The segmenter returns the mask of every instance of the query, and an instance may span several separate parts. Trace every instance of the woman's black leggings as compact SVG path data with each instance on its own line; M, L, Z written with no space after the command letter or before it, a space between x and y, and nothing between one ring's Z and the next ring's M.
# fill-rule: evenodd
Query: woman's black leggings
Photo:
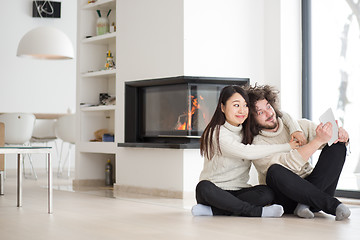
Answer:
M260 217L262 213L262 207L269 204L272 204L274 200L274 194L272 190L268 187L264 185L260 185L252 187L246 188L241 189L236 191L224 190L218 187L213 183L207 180L203 180L198 183L196 189L196 197L197 203L210 206L212 209L213 215L227 215L253 217Z
M346 157L346 148L344 143L337 143L330 147L326 145L320 154L318 162L310 175L303 179L283 166L276 164L272 165L268 170L266 178L267 185L275 192L275 202L282 205L285 213L293 213L298 203L301 203L310 206L312 211L316 212L321 210L329 214L335 215L336 209L341 202L337 199L334 196L336 188Z

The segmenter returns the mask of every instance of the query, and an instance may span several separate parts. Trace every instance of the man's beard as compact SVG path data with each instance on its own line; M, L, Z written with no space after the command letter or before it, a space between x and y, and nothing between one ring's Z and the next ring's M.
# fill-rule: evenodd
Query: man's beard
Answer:
M276 122L272 122L266 125L263 125L258 123L258 125L261 129L265 129L272 130L277 128L278 127L278 123L276 118L275 121Z

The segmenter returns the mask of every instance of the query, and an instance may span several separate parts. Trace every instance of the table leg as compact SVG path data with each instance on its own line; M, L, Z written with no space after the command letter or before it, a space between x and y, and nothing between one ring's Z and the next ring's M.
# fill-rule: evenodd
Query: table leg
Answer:
M53 193L52 180L52 171L51 158L51 154L49 153L47 154L48 166L48 212L50 215L53 211L53 207L52 205L53 201L52 197Z
M17 207L21 207L22 205L22 154L17 154Z
M0 169L0 195L4 195L4 171L1 171Z

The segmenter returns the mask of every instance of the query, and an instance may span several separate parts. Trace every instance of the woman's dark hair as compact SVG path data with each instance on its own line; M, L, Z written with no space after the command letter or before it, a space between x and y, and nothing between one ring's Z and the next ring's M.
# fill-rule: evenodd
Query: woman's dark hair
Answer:
M223 88L220 94L217 106L214 115L205 129L201 137L200 142L200 154L210 160L214 157L216 151L221 155L221 151L219 141L219 134L220 126L224 124L226 120L225 115L222 111L221 107L222 103L225 107L227 101L233 94L238 93L243 97L249 106L249 99L247 94L245 90L241 86L235 85L231 85ZM250 113L246 119L243 124L243 136L242 143L246 144L250 144L252 142L253 138L251 131L249 122L251 122L250 117Z
M266 99L268 102L273 108L276 114L276 117L282 117L282 114L279 109L278 102L278 97L279 91L277 91L274 87L267 85L261 85L257 86L257 84L254 85L256 86L252 87L251 86L246 89L249 99L249 110L251 117L255 120L256 114L257 116L256 106L255 106L257 101ZM256 121L251 121L250 126L253 137L254 136L258 135L262 128L256 123Z

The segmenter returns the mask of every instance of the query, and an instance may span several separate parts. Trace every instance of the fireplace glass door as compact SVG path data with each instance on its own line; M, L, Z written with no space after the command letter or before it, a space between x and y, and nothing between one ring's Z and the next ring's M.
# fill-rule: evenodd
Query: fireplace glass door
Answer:
M199 138L210 120L216 108L220 92L225 85L211 84L200 84L178 84L158 86L154 86L142 87L140 95L141 107L140 111L141 123L140 130L142 137L178 137Z

